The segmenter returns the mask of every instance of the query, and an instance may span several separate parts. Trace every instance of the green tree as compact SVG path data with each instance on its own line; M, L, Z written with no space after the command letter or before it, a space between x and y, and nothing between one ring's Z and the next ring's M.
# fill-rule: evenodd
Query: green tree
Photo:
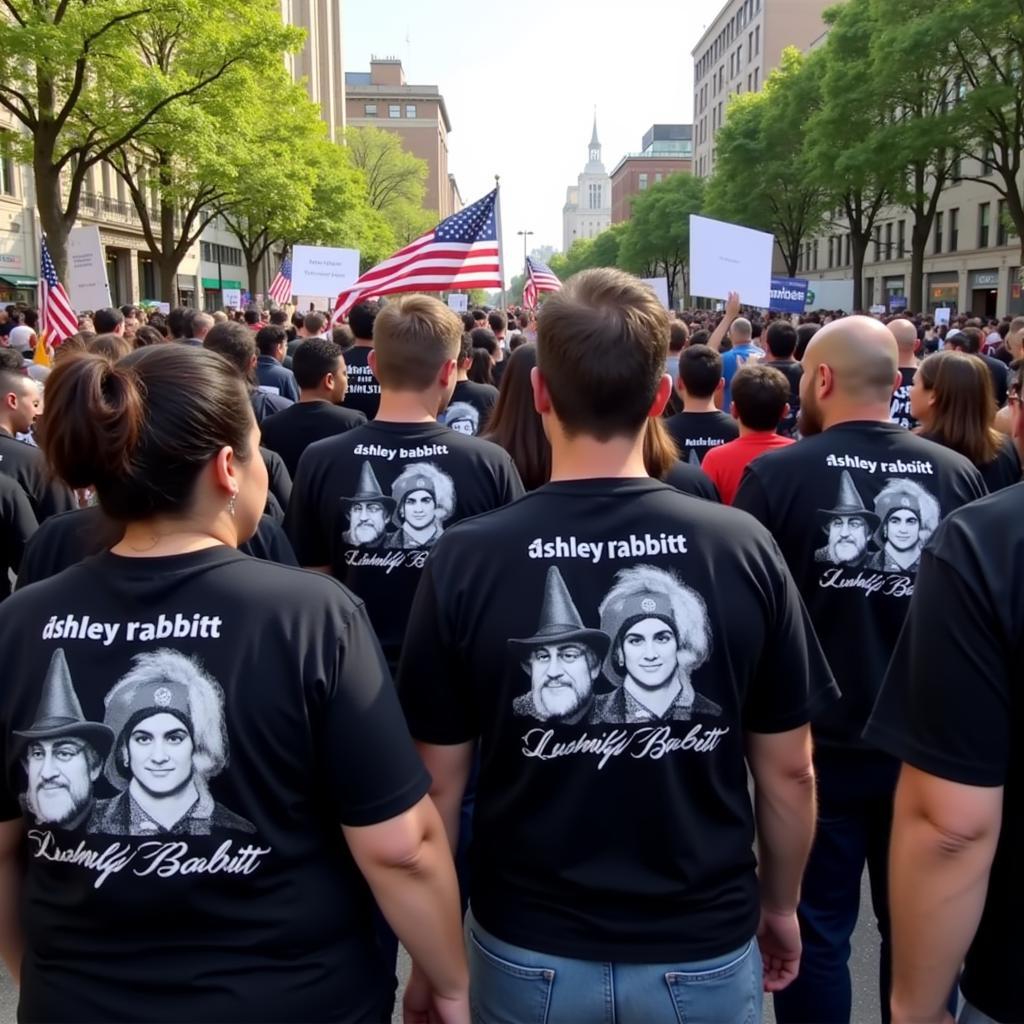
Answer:
M703 211L704 181L687 174L674 174L634 197L631 217L622 232L618 260L622 268L643 277L666 277L670 296L689 296L689 219L692 214L699 214Z
M59 274L66 270L67 236L76 219L83 190L90 170L139 138L152 122L179 101L195 98L239 65L253 65L270 58L276 59L301 41L302 32L283 27L276 0L69 0L3 0L6 14L4 47L0 53L0 103L25 130L25 134L6 140L9 153L32 167L39 217ZM164 59L163 48L174 49L173 70Z
M820 82L802 54L792 46L784 51L780 65L768 78L761 93L736 94L729 102L728 118L716 136L716 168L707 188L706 203L708 215L772 233L790 275L795 277L802 244L820 228L826 208L825 191L810 173L804 135L809 114L820 106Z
M594 239L580 238L574 241L567 252L554 254L548 264L551 270L560 280L564 281L579 271L590 267L590 253L594 244Z

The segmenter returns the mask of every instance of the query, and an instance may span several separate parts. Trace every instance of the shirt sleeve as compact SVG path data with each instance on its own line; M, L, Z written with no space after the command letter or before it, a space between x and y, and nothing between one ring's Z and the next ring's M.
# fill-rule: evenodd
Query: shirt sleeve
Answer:
M284 517L284 527L300 566L327 566L332 558L328 533L329 523L319 508L319 485L314 452L308 448L300 458L288 507Z
M502 482L502 492L501 504L507 504L524 496L525 490L518 472L510 457L506 456L503 467Z
M463 660L458 654L459 646L438 596L435 568L437 552L422 573L411 611L398 672L398 690L411 732L418 741L442 745L453 745L471 741L479 735L478 718Z
M971 577L954 566L953 562L926 548L923 554L907 618L877 700L863 736L867 742L929 774L964 785L999 786L1005 782L1010 755L1014 723L1009 666L1015 662L1010 640L976 562Z
M335 670L324 705L316 708L315 716L321 723L321 756L326 767L326 791L331 795L338 821L347 826L373 825L394 818L412 807L429 791L431 781L411 739L394 686L363 604L352 609L338 644Z
M733 506L749 513L770 530L771 528L769 503L762 483L751 464L745 470L733 502Z
M3 519L11 566L17 574L20 568L25 549L31 537L39 526L27 496L20 486L14 486L5 492Z
M744 704L744 727L749 731L761 733L784 732L806 724L823 708L837 700L840 694L797 587L777 546L771 541L771 549L766 568L768 573L767 586L770 603L770 620L767 626L765 643Z
M269 488L284 509L288 508L293 486L292 480L284 461L276 452L266 448L260 448L268 470Z

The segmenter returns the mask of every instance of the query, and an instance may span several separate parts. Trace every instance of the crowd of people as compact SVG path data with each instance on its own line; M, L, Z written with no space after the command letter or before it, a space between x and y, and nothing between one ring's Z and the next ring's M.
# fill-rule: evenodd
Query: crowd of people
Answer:
M406 1021L736 1024L761 1020L767 993L779 1024L839 1024L852 1020L850 957L865 868L879 935L879 1015L895 1024L1024 1021L1024 1001L1013 977L1020 906L1016 675L1024 649L1024 606L1016 588L1024 426L1020 408L1024 319L761 315L732 295L722 310L668 314L648 286L617 270L581 272L534 311L477 309L462 315L418 293L359 303L337 327L323 313L97 310L41 361L32 310L0 311L0 642L7 670L0 694L0 955L20 986L19 1018L28 1021L390 1021L399 942L413 961L403 1000Z

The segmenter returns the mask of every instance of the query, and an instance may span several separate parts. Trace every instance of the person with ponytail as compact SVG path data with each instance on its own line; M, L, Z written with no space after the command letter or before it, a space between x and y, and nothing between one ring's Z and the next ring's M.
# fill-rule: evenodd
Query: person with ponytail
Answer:
M247 386L220 354L191 346L142 347L116 362L98 353L75 354L59 362L49 380L40 444L55 476L72 488L93 487L102 513L121 530L114 546L18 592L4 603L0 637L6 668L0 710L3 771L0 799L0 955L20 986L20 1020L379 1021L389 1019L396 981L374 938L374 899L418 964L406 997L407 1009L451 1023L469 1021L455 874L441 821L428 795L430 782L409 736L389 675L362 604L329 576L249 558L237 549L254 534L266 501L267 475Z

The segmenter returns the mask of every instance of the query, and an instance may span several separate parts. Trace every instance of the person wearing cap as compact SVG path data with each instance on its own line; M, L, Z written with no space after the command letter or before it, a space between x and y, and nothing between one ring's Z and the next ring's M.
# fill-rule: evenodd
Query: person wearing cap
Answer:
M352 497L340 499L348 514L349 528L343 535L344 542L354 547L371 548L380 546L384 539L387 518L395 510L395 500L381 492L380 485L370 463L364 461L360 476L359 490Z
M922 549L938 525L940 517L938 503L923 487L910 480L893 479L875 497L875 509L879 523L874 535L875 542L880 550L868 559L866 567L887 572L917 572Z
M100 803L89 831L117 835L208 835L215 830L255 831L253 824L217 803L209 793L208 780L219 773L228 761L222 690L196 661L169 649L135 656L131 670L106 695L104 723L114 737L113 749L105 765L105 776L120 794Z
M72 830L84 825L91 826L96 807L93 791L113 741L113 734L107 725L86 720L74 689L63 649L58 647L52 655L37 710L31 725L12 731L22 749L21 758L27 774L27 786L23 799L24 805L39 825Z
M619 572L615 585L600 604L601 628L612 640L604 671L617 689L611 694L598 699L596 722L635 723L669 719L687 721L696 717L721 715L722 707L694 690L690 674L708 659L711 638L706 606L699 594L679 581L668 571L650 566L639 566Z
M531 691L512 700L515 715L534 717L542 722L551 720L571 724L587 721L594 703L594 687L610 643L608 634L600 629L586 629L558 569L553 566L548 569L544 599L537 631L531 637L508 640L510 647L522 652L522 668L531 679Z
M828 562L834 565L854 567L864 563L872 531L877 527L879 520L876 514L863 506L863 502L849 473L844 470L841 475L839 493L835 508L818 510L823 519L822 528L827 532L828 541L825 546L816 550L814 556L815 562Z
M406 467L392 485L393 504L392 521L399 528L386 538L385 547L395 549L413 549L431 547L443 533L443 523L453 514L455 502L454 485L449 477L434 466L426 463L415 463Z

